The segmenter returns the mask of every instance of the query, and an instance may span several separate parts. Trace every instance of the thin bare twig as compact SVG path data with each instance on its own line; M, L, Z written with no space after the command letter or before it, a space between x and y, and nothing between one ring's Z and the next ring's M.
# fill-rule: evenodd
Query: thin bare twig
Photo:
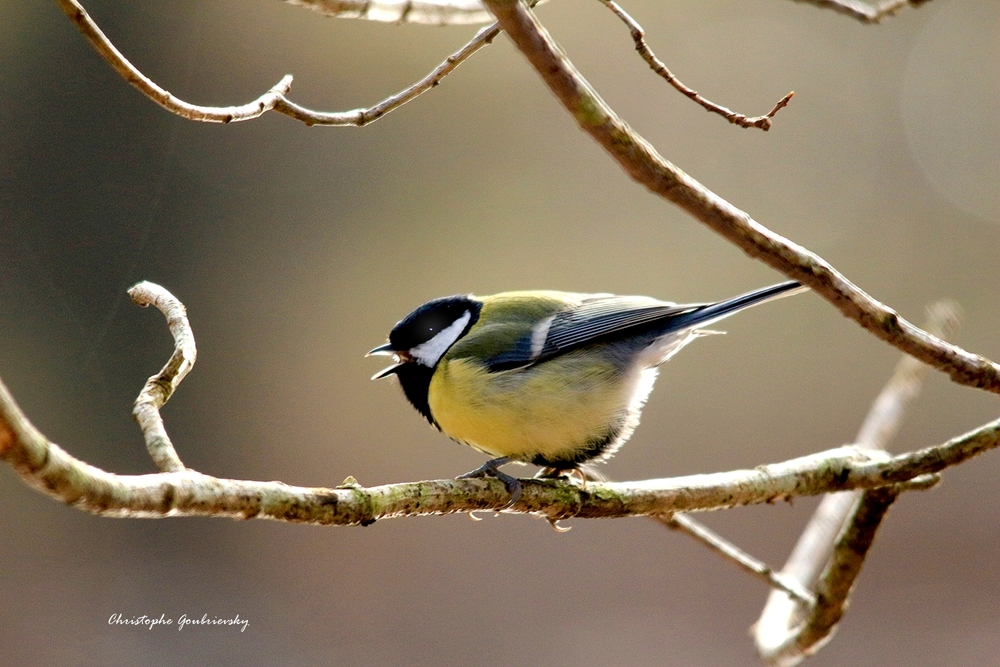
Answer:
M816 603L815 596L795 580L776 572L764 562L757 559L696 521L683 514L675 514L653 517L661 523L673 529L682 531L737 565L752 575L760 579L772 587L783 592L800 603L810 607Z
M479 30L475 36L464 46L449 57L422 79L406 89L369 108L340 112L321 112L308 109L283 98L275 105L275 110L303 122L308 125L335 126L353 125L360 127L370 123L410 101L439 84L441 80L477 51L489 44L501 32L496 22Z
M628 27L635 44L637 51L653 71L669 83L677 90L709 111L725 118L731 123L745 128L754 127L767 131L770 129L774 115L788 104L795 92L790 92L777 102L770 112L762 116L750 117L736 112L708 100L679 80L662 61L658 59L645 41L645 33L641 26L622 8L613 0L599 0L606 6Z
M878 23L881 19L893 15L907 6L918 7L931 0L884 0L874 5L858 0L796 0L794 1L814 5L818 7L831 10L858 20L864 23Z
M142 307L153 305L163 313L175 342L174 352L159 373L150 377L136 399L133 414L143 433L147 448L157 467L164 472L177 472L185 469L165 429L159 410L169 399L177 387L194 365L197 354L194 337L183 305L170 292L158 285L144 281L132 287L128 293L134 303Z
M897 487L834 494L826 497L820 504L781 572L785 578L816 591L817 604L809 608L779 591L773 591L754 629L758 652L765 663L774 667L792 667L819 649L832 635L846 610L850 593L880 524L899 492ZM918 395L930 368L909 356L903 356L890 379L874 402L856 437L857 446L875 451L883 450L897 433L906 409ZM946 337L957 329L960 318L958 306L951 301L941 301L928 307L927 330L940 337Z
M169 111L189 120L225 123L244 121L259 117L271 109L310 125L335 126L364 126L407 103L440 83L442 79L477 51L490 43L500 31L496 23L483 28L464 46L449 57L420 81L371 107L343 112L324 112L308 109L288 100L286 96L290 89L294 77L287 75L269 91L253 102L241 106L221 107L197 106L184 101L157 85L127 60L108 39L77 0L56 0L63 10L106 61L127 81L149 98Z
M381 22L450 25L485 23L492 17L480 0L408 0L401 2L390 0L284 0L289 3L315 10L331 17L368 20ZM930 0L884 0L874 5L857 0L796 0L841 13L866 23L876 23L883 18L894 14L906 6L918 7Z
M287 75L266 93L248 104L228 107L209 107L193 105L178 98L156 84L130 63L108 39L77 0L56 0L61 8L105 60L127 81L149 98L167 110L190 120L227 123L247 120L258 117L274 107L291 86L293 76Z
M583 130L590 134L619 164L626 173L656 194L675 204L754 258L761 260L789 277L800 281L874 335L904 352L948 374L954 382L1000 394L1000 366L990 360L945 342L915 326L858 288L821 257L769 230L665 159L609 107L572 64L528 8L516 0L484 0L504 30Z

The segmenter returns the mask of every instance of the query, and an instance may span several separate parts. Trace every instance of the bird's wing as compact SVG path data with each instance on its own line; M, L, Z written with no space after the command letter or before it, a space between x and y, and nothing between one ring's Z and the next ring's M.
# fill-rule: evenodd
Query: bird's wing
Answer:
M549 327L539 357L549 357L596 340L625 332L655 322L662 322L676 316L699 309L707 304L677 304L659 301L646 297L624 296L602 296L585 300L578 307L556 314Z
M493 371L508 370L541 362L597 340L651 333L658 337L708 325L749 307L808 289L794 280L755 290L717 303L677 304L640 296L582 295L578 301L554 311L542 320L535 320L529 332L523 328L515 332L497 355L488 355L487 367Z
M584 299L576 305L557 312L536 325L532 330L521 335L515 343L488 360L487 365L491 371L509 370L530 365L548 359L596 340L624 333L643 326L702 308L706 304L692 304L680 305L644 297L598 295Z

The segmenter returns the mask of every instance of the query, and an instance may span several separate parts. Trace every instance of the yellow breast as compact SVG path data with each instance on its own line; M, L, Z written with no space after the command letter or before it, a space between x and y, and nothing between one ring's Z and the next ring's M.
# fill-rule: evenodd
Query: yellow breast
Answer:
M586 449L589 442L606 436L612 423L621 420L633 398L634 389L609 362L595 363L592 355L585 359L580 352L573 352L533 367L493 373L466 359L441 360L429 386L429 404L433 416L445 434L493 456L528 461L541 457L547 460L573 460L573 453Z

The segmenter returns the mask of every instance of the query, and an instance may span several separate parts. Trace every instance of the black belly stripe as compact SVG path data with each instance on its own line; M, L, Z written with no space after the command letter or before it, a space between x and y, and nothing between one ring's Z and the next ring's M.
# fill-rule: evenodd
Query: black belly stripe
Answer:
M585 463L609 457L615 452L619 444L619 438L623 426L622 422L617 422L602 436L589 439L583 448L574 450L571 456L557 459L551 459L539 454L529 462L535 465L560 470L569 470L574 469Z

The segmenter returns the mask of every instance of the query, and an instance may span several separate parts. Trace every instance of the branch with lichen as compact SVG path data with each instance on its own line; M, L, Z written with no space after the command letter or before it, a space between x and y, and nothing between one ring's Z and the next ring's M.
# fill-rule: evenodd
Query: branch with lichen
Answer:
M0 383L0 458L13 468L27 484L81 510L104 516L127 518L153 518L173 516L209 516L335 525L366 525L389 518L501 509L509 499L503 483L494 479L435 480L364 488L351 478L335 489L295 487L283 483L216 478L182 467L157 413L194 362L194 338L181 303L161 287L144 281L128 291L136 304L157 306L167 316L176 344L171 360L145 386L139 400L156 418L139 420L146 441L158 443L149 449L161 472L143 475L115 475L79 460L41 434L23 414L7 389ZM854 489L894 488L896 492L933 485L936 473L1000 445L1000 419L947 443L898 456L847 446L749 470L623 483L589 483L583 487L564 480L523 480L523 497L506 512L534 514L555 521L572 518L606 518L704 511ZM166 389L154 400L143 400L152 385Z

